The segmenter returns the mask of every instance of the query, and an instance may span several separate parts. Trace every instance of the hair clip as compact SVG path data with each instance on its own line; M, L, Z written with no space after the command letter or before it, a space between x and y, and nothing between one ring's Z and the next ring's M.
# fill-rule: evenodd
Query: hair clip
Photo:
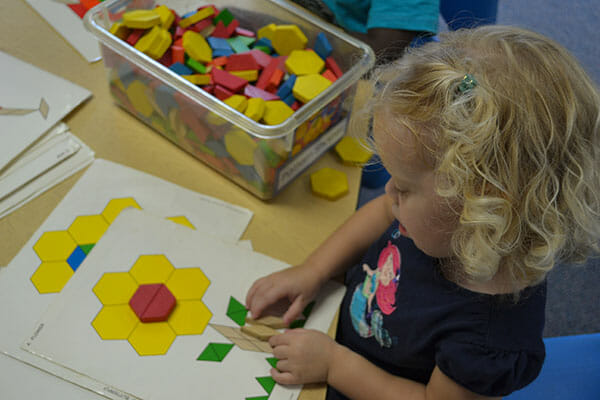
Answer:
M465 74L461 82L458 86L458 91L463 94L469 91L478 85L477 81L472 75L467 73L468 74Z

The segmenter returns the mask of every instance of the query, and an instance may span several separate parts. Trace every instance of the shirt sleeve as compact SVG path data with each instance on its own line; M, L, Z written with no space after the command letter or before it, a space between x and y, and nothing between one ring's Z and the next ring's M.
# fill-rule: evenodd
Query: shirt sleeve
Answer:
M457 383L471 391L486 396L504 396L524 387L533 381L539 375L545 356L543 345L540 350L511 350L495 349L485 346L452 339L447 339L438 344L436 354L436 364L442 372Z
M439 16L439 0L372 0L367 22L366 29L381 28L397 29L413 31L437 32Z

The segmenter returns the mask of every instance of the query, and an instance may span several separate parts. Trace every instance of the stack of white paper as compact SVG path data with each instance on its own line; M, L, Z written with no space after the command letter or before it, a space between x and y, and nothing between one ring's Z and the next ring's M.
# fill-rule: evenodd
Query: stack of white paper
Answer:
M91 163L94 156L92 150L70 132L68 126L60 121L82 102L92 95L88 90L19 60L0 51L0 123L0 218L6 215L59 182Z

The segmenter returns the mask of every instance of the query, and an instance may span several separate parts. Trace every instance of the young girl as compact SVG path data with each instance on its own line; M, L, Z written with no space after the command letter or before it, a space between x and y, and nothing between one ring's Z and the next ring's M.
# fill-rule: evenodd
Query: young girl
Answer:
M278 362L271 375L281 384L328 382L328 398L377 399L497 399L529 384L539 374L545 355L542 338L545 300L545 276L556 263L581 261L597 250L600 233L600 97L593 83L573 58L560 45L535 33L511 27L491 26L446 34L440 42L409 50L403 58L377 72L373 80L374 95L366 108L372 116L374 144L391 176L385 194L362 207L302 264L257 280L245 299L253 317L259 317L268 307L281 300L291 301L283 320L291 322L315 296L323 282L346 271L347 293L341 307L336 342L320 332L298 329L290 330L269 340ZM392 283L395 294L367 299L383 285ZM387 255L398 252L398 260L383 268Z

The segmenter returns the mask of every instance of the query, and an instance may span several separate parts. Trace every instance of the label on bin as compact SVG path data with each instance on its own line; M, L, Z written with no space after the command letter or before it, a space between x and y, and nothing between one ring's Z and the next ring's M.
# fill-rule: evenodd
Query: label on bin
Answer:
M276 190L278 192L292 180L296 177L309 166L319 157L339 140L344 136L346 124L346 118L337 124L310 145L303 150L284 167L279 172Z

